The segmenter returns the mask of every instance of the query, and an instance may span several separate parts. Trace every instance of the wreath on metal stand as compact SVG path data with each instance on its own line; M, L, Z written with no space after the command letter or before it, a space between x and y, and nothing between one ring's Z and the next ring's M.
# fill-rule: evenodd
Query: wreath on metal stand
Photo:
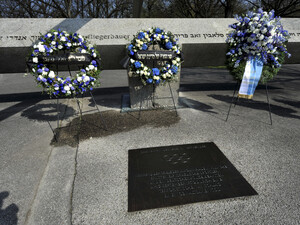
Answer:
M45 35L38 43L34 45L30 55L28 58L27 63L30 73L35 77L38 85L42 86L45 91L52 97L70 97L85 93L90 90L99 85L99 80L100 68L99 70L100 63L99 54L93 45L92 45L80 35L76 33L70 33L59 30L52 30ZM69 76L65 78L58 75L58 71L52 70L50 64L56 64L56 66L63 63L67 63L69 68L69 64L83 64L86 66L81 68L81 70L77 72L75 77Z
M171 32L167 32L157 27L146 30L141 30L136 34L131 42L127 48L128 55L130 59L129 62L129 67L133 75L134 76L139 77L144 85L151 84L163 84L166 82L177 81L177 74L179 70L179 67L183 60L182 58L181 49L177 42L178 40ZM157 67L152 68L146 65L139 59L138 55L148 50L151 45L158 45L161 49L170 51L172 53L171 57L167 57L169 62L159 68Z
M52 30L42 37L38 43L34 45L30 54L27 60L27 66L30 72L36 79L37 84L42 87L49 94L50 98L55 97L57 100L57 128L59 128L59 123L58 100L63 97L76 97L77 103L80 113L80 119L82 116L82 110L78 98L79 95L83 96L84 93L89 92L96 107L100 114L100 111L91 92L93 88L99 86L100 62L99 54L95 47L87 41L82 36L77 33L69 33L66 31L59 30ZM58 75L58 65L67 65L70 76L64 77ZM75 76L71 75L70 65L77 65L79 69ZM55 140L57 135L52 128ZM105 123L103 120L104 129L107 130ZM56 72L53 68L53 65L56 66Z

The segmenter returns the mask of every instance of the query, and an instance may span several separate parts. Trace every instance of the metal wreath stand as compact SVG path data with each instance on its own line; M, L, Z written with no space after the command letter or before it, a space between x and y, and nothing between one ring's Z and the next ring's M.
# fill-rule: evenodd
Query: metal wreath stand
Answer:
M58 69L58 64L63 65L67 65L69 74L71 78L73 77L71 71L70 66L70 62L68 57L66 57L66 63L65 63L60 62L59 64L57 59L55 62L47 62L48 65L55 65L56 67L56 74L58 75L59 70ZM93 95L91 90L89 90L89 93L93 102L94 103L96 108L99 113L101 122L103 125L105 131L107 131L107 127L100 110ZM59 97L56 97L56 102L57 108L56 106L57 116L57 129L61 128L59 123L60 121L59 112ZM80 121L82 117L82 108L80 105L80 101L76 95L75 96L75 97L79 111L80 117ZM76 61L72 61L72 64L74 64L78 65L78 69L82 68L79 66L81 65L85 65L85 63L84 62ZM54 135L55 140L57 141L57 132L53 131L55 130L51 126L50 127ZM27 62L27 67L30 68L30 66L31 62ZM83 98L83 94L81 94L81 98ZM49 121L47 122L50 124ZM75 53L78 54L80 53ZM81 54L84 55L86 54Z
M233 101L234 103L234 107L236 106L239 99L239 98L238 94L235 98L235 93L237 92L239 86L241 86L238 84L241 84L241 81L237 81L236 85L234 89L233 96L232 94L232 99L229 107L226 119L226 123L227 121L232 107ZM272 121L271 109L270 104L269 98L268 89L267 83L265 83L265 87L267 100L269 112L269 116L271 125L273 124ZM234 100L235 99L235 102Z
M168 97L155 97L155 90L157 86L156 84L152 84L152 89L151 96L147 98L143 98L141 94L140 100L139 115L139 119L140 119L142 108L142 103L145 101L143 100L151 101L153 107L155 108L155 104L154 100L157 99L157 100L164 99L172 99L173 105L176 115L177 117L178 115L176 104L174 98L174 97L170 83L169 81L168 83L167 81L170 92L170 96ZM159 62L163 63L164 61L155 60L151 59L143 59L143 63L148 66L152 65L152 68L156 67L161 66ZM162 49L159 45L159 50L162 51ZM152 47L154 50L154 46L155 46L153 43Z

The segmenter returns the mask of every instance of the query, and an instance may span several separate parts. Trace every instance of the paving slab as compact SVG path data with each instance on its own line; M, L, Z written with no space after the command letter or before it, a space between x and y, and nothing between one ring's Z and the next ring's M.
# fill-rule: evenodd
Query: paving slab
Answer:
M95 137L81 142L75 147L66 146L54 147L50 145L53 135L50 126L56 128L55 101L43 97L35 86L29 87L23 93L21 87L14 93L10 87L20 87L22 83L13 79L7 79L8 74L0 75L0 120L1 143L0 152L0 224L297 224L300 219L299 207L300 197L300 171L298 150L300 145L300 111L299 78L300 65L284 65L277 78L268 84L273 124L271 126L264 86L259 86L255 93L253 101L240 101L232 108L227 122L225 122L235 83L225 69L198 68L187 68L182 70L180 101L182 107L178 109L180 121L167 127L159 127L147 126L126 132L122 132L103 137ZM127 213L128 150L133 149L160 146L195 143L213 141L259 194L255 196L205 202ZM100 110L108 110L121 111L121 95L128 92L126 70L106 71L107 85L95 90L95 99ZM65 117L62 126L71 121L78 110L74 100L61 101L61 116ZM89 98L83 98L83 102L85 113L94 113L95 106ZM13 74L17 77L21 74Z

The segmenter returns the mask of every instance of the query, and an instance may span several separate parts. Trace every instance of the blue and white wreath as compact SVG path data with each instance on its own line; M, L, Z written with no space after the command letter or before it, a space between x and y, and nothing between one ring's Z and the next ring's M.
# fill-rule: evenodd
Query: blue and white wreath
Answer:
M181 49L177 42L178 40L171 32L167 32L157 27L146 30L141 30L135 35L133 39L127 48L129 58L130 56L129 66L133 75L139 77L144 85L151 84L158 84L172 81L176 81L178 78L177 74L179 71L179 67L182 62ZM135 54L139 51L144 50L148 50L148 46L158 44L162 49L172 51L175 53L173 58L163 66L160 68L151 68L146 66L142 61L136 60Z
M50 96L65 97L75 96L90 90L99 85L99 81L98 81L100 72L99 65L99 54L93 45L88 42L80 35L76 33L70 33L59 30L52 30L45 35L38 43L34 45L28 61L31 62L30 73L36 77L36 82L43 87ZM50 56L58 53L60 51L61 51L89 54L91 59L90 64L84 67L78 72L77 72L75 77L68 77L64 78L55 73L55 71L50 69L50 66L39 61L39 56Z
M230 32L226 41L228 44L229 50L227 54L228 58L227 65L231 73L236 79L241 80L245 69L246 61L252 58L260 59L264 65L260 81L264 83L271 79L276 75L284 61L285 56L291 57L287 51L286 44L290 36L289 35L287 30L284 30L280 22L280 17L275 17L273 10L268 13L258 8L257 12L249 12L245 15L239 16L235 16L238 22L228 26L234 30Z

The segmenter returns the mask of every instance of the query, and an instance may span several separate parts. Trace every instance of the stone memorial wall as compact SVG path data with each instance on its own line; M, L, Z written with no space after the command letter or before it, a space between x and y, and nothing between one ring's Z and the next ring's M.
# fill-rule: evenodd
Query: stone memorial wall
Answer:
M0 72L23 72L25 69L25 57L29 52L30 46L37 42L40 36L45 34L48 30L60 28L69 32L77 32L83 36L88 38L90 42L96 45L100 52L103 64L103 69L118 69L122 68L119 62L126 54L125 47L136 33L139 29L146 29L150 27L157 26L173 33L178 37L182 46L185 57L185 61L182 67L205 66L213 66L224 65L225 61L226 46L225 42L227 33L231 30L227 26L237 21L234 19L219 19L215 18L211 19L155 19L36 19L26 19L22 18L9 19L5 18L0 20ZM291 38L287 47L293 56L287 63L299 63L300 61L300 25L300 18L284 19L281 20L284 28L289 31Z

